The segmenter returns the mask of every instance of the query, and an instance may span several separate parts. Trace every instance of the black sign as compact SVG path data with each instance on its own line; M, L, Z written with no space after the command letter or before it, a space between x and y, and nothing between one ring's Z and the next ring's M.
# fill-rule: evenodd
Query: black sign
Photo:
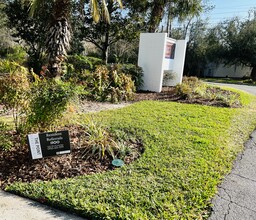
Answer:
M68 131L59 131L57 132L51 132L35 134L29 134L28 136L28 140L32 157L32 159L37 159L45 157L64 154L69 153L71 152L70 148L70 144L69 135Z

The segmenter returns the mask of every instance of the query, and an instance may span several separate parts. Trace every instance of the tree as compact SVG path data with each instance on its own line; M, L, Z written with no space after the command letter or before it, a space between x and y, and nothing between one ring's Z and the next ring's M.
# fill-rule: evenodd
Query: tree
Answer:
M45 22L48 18L50 16L52 5L50 2L45 2L44 9L44 13L39 15L39 14L34 15L33 17L29 16L29 5L22 5L22 2L18 0L15 0L8 3L6 8L6 12L9 20L8 24L9 28L16 29L12 35L18 40L20 44L24 45L25 50L29 56L27 61L29 69L33 68L33 70L38 74L44 61L45 41L46 37L45 32L46 28L46 24Z
M178 18L183 19L189 15L195 15L201 12L202 10L202 0L147 0L129 0L131 1L126 1L133 7L135 12L144 13L145 13L148 18L147 23L147 28L148 32L156 32L162 19L166 16L169 18L167 19L171 21L175 18Z
M187 44L186 55L185 63L184 68L184 74L190 76L199 76L201 75L201 71L203 70L208 59L208 50L209 46L207 37L207 23L201 19L197 19L196 21L192 23L189 33L189 39ZM179 35L183 36L184 34L184 30L181 30Z
M8 48L10 48L14 44L13 40L11 36L11 32L9 28L7 27L8 19L8 18L5 11L6 6L6 2L4 0L0 0L0 56L5 56L7 52Z
M247 20L242 21L238 18L234 18L228 21L223 22L218 25L218 33L216 36L216 41L219 45L216 51L215 55L215 59L223 62L228 65L239 64L247 66L252 67L251 76L252 80L256 82L256 19L255 12L253 12L252 15L248 16Z
M70 21L72 0L52 0L53 4L51 15L47 23L48 24L47 29L45 32L46 36L46 49L48 57L48 68L50 73L51 73L50 77L55 77L61 73L61 64L64 60L70 47L71 35L71 26ZM99 8L99 1L95 0L90 1L91 4L93 17L96 22L100 19L100 16L105 17L108 22L108 13L105 0L101 0L102 6L101 11ZM44 9L43 5L47 2L51 2L44 0L31 0L31 14L42 14ZM121 0L116 0L120 4L121 6ZM81 0L81 6L85 1Z
M125 10L125 14L121 11L117 4L115 4L111 1L107 1L107 9L109 13L108 22L104 19L100 19L98 23L93 23L93 19L91 15L91 11L89 7L85 10L84 22L84 26L82 28L82 36L85 41L93 43L101 52L101 57L107 64L108 58L109 47L114 44L121 40L125 40L129 42L130 41L138 38L141 29L142 23L140 17L136 14L132 13L126 4L124 2Z

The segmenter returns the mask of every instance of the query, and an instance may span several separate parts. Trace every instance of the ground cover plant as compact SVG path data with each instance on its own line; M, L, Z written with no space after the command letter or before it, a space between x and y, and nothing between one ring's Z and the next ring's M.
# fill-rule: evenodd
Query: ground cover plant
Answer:
M61 180L55 180L47 182L21 183L15 183L6 188L7 190L74 212L91 219L205 219L209 214L210 200L216 192L217 186L223 177L232 168L232 162L237 154L242 149L244 141L248 138L249 133L254 129L256 116L254 110L256 101L254 97L244 93L240 93L241 104L247 104L242 108L222 108L172 102L150 101L143 101L121 109L98 113L94 115L95 120L108 127L112 132L119 131L124 135L128 133L140 138L144 148L144 153L134 162L119 169L96 174ZM79 122L87 119L88 115L81 115Z
M246 78L239 79L229 78L201 78L202 81L208 82L225 83L237 84L248 85L255 86L256 83L250 79Z

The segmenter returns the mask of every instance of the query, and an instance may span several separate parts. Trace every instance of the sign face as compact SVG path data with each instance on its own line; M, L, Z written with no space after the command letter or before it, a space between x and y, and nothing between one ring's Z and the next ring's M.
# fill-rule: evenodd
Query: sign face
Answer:
M166 46L166 50L165 57L167 59L174 59L175 54L175 50L176 44L170 43L172 42L167 42Z
M59 131L57 132L53 132L34 134L29 134L28 137L28 141L32 157L32 159L39 159L45 157L64 154L69 153L71 152L70 148L70 144L69 135L68 131Z

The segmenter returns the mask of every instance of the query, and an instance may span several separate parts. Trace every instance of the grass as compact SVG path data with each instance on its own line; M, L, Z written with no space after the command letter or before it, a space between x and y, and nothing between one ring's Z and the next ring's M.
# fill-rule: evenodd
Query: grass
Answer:
M254 110L256 106L256 98L245 93L241 93L242 101L247 107L237 109L210 107L205 106L170 102L146 101L134 104L122 109L102 112L94 114L94 118L115 131L119 130L129 132L142 139L145 149L143 155L135 162L114 171L62 180L55 180L48 182L37 182L29 184L16 183L8 187L7 190L33 199L46 202L51 205L74 212L90 219L194 219L205 219L209 214L210 200L215 195L218 185L226 174L231 170L232 163L236 156L243 148L243 144L255 127L256 115ZM83 120L88 115L82 115L79 120Z
M255 81L254 83L251 79L243 79L227 78L200 78L200 80L207 82L224 83L234 84L249 85L254 86L256 85Z

